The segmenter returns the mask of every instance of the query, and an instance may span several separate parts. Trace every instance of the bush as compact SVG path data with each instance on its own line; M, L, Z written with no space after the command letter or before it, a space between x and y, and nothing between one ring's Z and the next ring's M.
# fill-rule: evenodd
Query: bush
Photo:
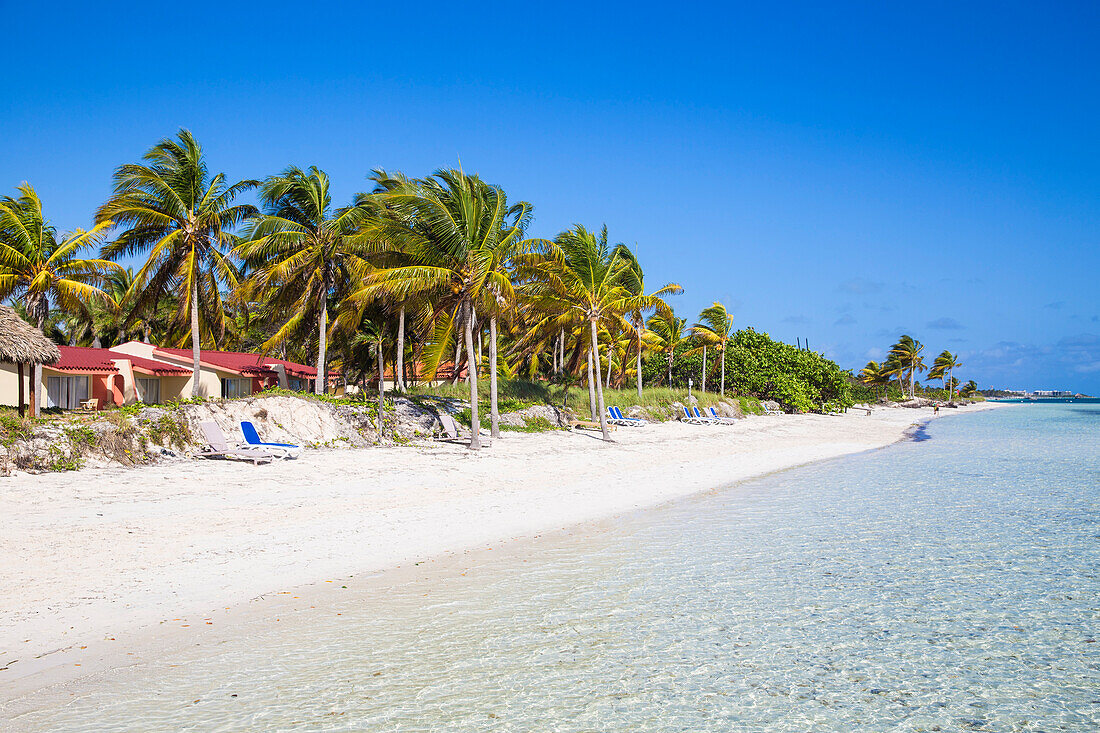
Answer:
M767 334L748 328L736 332L728 343L725 358L727 395L751 396L761 400L772 400L800 411L823 409L842 409L853 404L851 376L834 362L817 353L771 339ZM690 377L697 388L701 387L702 353L690 353L687 345L677 350L672 367L672 381L674 385L685 385ZM643 379L648 383L667 382L667 365L663 357L652 357L643 363ZM707 355L707 392L718 392L721 376L721 360L716 349L710 348Z

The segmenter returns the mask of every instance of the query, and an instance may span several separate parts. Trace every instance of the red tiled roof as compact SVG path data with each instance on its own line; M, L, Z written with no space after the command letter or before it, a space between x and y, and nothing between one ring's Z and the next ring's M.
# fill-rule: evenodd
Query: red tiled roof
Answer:
M248 353L201 350L200 361L213 367L248 375L259 376L269 376L275 373L266 365L275 364L283 365L288 375L297 378L316 378L317 370L313 367L285 360ZM182 359L192 359L191 349L157 348L154 353L162 353ZM330 370L329 376L338 376L339 372Z
M191 368L168 363L112 350L107 350L112 358L129 360L135 371L157 375L189 375L193 372Z
M112 373L117 373L118 369L111 360L112 356L110 350L99 348L58 345L61 356L60 362L46 366L50 370L70 372Z

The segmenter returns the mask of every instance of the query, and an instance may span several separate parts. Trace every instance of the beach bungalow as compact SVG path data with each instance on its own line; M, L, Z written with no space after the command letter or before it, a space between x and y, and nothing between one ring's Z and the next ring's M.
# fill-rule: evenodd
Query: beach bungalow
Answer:
M201 350L200 355L200 368L198 376L199 396L230 398L246 396L270 387L279 387L296 391L311 390L317 373L316 368L281 359L240 352ZM194 378L192 349L166 348L137 341L132 341L113 347L112 351L163 363L186 370L186 376L179 383L165 384L162 376L162 399L175 399L191 397ZM329 371L329 385L335 386L339 377L339 372Z
M157 404L192 397L192 384L198 379L200 396L230 398L245 396L276 386L297 391L312 390L316 368L285 360L245 353L203 350L200 354L200 370L195 376L191 349L162 348L147 343L132 341L109 348L57 346L61 359L42 368L43 407L57 407L63 409L99 409L133 403ZM0 363L0 404L15 405L19 402L20 386L17 364ZM30 394L32 380L29 370L25 370L22 394ZM330 387L338 385L339 372L329 371Z

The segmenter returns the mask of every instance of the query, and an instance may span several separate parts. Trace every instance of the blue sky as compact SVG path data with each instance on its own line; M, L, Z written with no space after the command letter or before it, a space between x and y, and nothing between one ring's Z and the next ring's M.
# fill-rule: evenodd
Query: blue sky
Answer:
M111 171L183 126L195 132L213 168L234 178L263 177L292 163L327 170L340 200L368 187L366 176L375 166L419 176L458 164L535 205L534 235L550 236L578 221L594 228L606 222L613 239L637 246L653 287L673 280L686 287L675 308L690 319L714 299L730 306L739 322L793 342L797 336L851 369L877 357L904 331L913 334L934 354L945 348L962 353L963 375L987 386L1072 389L1100 393L1100 45L1100 6L1093 4L816 4L546 4L546 8L456 4L226 4L71 6L3 3L9 68L0 102L0 189L9 194L24 179L39 189L50 218L62 229L85 226L109 191Z

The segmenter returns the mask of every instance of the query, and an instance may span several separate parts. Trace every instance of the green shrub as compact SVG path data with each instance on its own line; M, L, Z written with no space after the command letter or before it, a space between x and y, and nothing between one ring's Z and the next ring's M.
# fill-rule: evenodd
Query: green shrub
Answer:
M146 431L149 437L155 444L172 446L181 450L191 443L193 439L187 421L180 416L166 413L147 424Z

